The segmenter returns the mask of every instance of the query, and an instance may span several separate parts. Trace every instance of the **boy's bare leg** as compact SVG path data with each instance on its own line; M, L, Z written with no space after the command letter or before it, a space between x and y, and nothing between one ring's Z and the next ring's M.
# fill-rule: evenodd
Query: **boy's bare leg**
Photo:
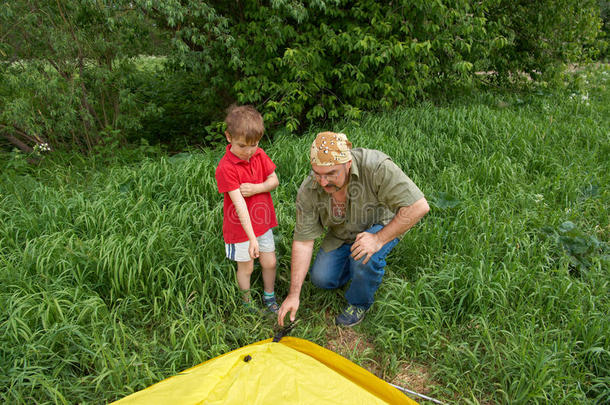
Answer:
M252 260L245 262L237 262L237 282L240 290L244 291L243 298L245 302L250 302L250 293L249 295L251 275L253 271L254 265L253 267L254 261Z
M259 261L262 268L262 272L264 287L264 291L268 293L274 292L274 287L276 275L276 257L275 252L260 252Z

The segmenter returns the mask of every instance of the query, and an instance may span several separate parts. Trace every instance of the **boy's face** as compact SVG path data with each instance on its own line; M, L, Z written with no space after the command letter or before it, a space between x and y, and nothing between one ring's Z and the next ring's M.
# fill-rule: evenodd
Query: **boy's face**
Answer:
M248 161L254 154L258 148L258 142L252 144L248 144L244 138L240 138L232 137L227 131L225 133L227 140L231 145L230 151L234 154L240 159Z

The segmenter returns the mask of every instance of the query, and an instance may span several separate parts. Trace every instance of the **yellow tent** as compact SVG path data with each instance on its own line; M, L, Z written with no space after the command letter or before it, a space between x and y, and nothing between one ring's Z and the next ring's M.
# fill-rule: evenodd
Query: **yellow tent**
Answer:
M294 404L411 404L417 404L398 390L369 372L335 353L303 339L285 336L278 343L269 339L240 348L205 362L115 402L115 404L169 404L173 405L188 404Z

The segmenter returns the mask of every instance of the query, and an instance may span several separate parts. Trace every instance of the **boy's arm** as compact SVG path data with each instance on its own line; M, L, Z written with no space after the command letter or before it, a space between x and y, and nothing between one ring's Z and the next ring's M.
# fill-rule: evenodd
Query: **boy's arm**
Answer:
M262 193L269 192L277 188L279 184L279 180L277 176L274 171L269 175L263 183L257 183L259 184L251 183L242 183L239 190L240 190L243 197L248 197L257 194Z
M258 242L254 233L250 217L245 200L240 191L240 189L236 189L228 192L228 193L234 205L242 226L244 230L250 241L249 252L251 258L257 258L259 255L259 251Z

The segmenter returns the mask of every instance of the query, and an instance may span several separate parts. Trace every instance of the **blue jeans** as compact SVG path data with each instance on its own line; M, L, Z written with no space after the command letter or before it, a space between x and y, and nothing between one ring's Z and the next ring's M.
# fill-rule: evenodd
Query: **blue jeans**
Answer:
M341 287L351 280L350 284L345 293L346 300L350 304L367 310L374 302L374 295L382 280L386 263L385 258L399 241L396 237L386 244L370 258L366 265L362 263L363 259L356 260L351 257L350 249L353 244L344 244L334 250L327 252L320 248L310 272L310 278L313 284L320 288L327 289L333 289ZM374 225L365 231L374 234L382 229L383 225Z

